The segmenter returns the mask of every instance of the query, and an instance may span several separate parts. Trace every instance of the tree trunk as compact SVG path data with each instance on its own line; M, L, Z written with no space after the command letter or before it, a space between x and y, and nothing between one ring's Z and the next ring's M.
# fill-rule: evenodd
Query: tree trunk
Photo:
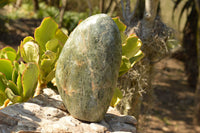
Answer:
M188 78L188 82L191 87L192 87L194 91L196 88L198 76L198 72L197 55L197 47L196 43L197 37L197 28L198 18L198 14L195 8L195 6L193 6L191 12L187 18L187 19L183 32L184 33L183 40L183 47L186 54L186 58L184 63L185 65L186 75L187 73Z
M100 12L103 13L104 11L105 0L100 0L99 7L100 5Z
M17 9L21 7L22 3L22 0L16 0L16 2L15 6Z
M197 39L196 43L197 47L197 55L198 71L199 72L198 79L195 93L195 110L194 117L193 121L194 119L194 124L199 125L200 125L200 2L199 0L195 0L196 9L198 14L198 22L197 26L196 30L197 28L197 33L196 35Z
M36 13L39 9L39 4L38 0L33 0L34 8L34 10Z
M137 1L135 9L131 13L130 10L130 0L126 0L125 7L123 0L121 0L122 6L123 15L125 23L127 26L127 35L134 33L141 39L143 43L142 50L145 54L145 57L139 63L135 64L131 70L123 76L119 78L118 83L118 87L122 90L123 94L123 98L117 107L121 113L125 114L134 115L138 120L139 118L143 96L142 97L143 92L147 92L148 98L150 102L152 100L153 90L151 86L151 81L153 78L152 72L154 63L158 61L166 55L167 51L166 46L166 42L169 32L169 28L164 25L160 20L161 19L156 18L159 0L145 0L147 1L139 0Z

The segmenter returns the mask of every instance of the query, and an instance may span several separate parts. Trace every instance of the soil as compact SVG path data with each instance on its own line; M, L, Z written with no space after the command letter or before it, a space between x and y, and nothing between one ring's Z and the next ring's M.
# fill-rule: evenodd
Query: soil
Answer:
M140 125L139 126L140 132L149 133L200 133L200 127L193 125L194 105L194 88L189 87L185 73L184 69L184 65L181 61L168 57L159 62L155 65L154 72L155 76L153 82L154 93L152 101L144 102L142 113L139 121Z
M144 102L144 106L148 107L148 109L144 108L140 117L139 124L139 132L144 133L200 133L200 127L194 126L192 122L192 118L194 113L194 89L188 86L183 64L183 62L168 57L163 60L159 62L155 65L155 77L153 81L154 95L152 98L151 102ZM4 32L0 31L0 48L7 46L11 46L17 49L24 37L29 36L33 36L35 28L39 26L41 20L29 19L20 19L18 20L13 20L6 24L7 30L3 31Z

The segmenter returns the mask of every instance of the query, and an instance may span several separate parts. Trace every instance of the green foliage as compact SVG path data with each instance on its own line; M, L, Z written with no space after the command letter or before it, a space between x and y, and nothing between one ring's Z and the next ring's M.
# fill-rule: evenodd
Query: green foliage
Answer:
M39 88L41 85L46 86L48 82L52 80L55 76L55 66L56 62L65 43L68 37L59 29L57 24L52 18L48 17L43 20L41 24L35 31L34 38L30 36L24 38L20 45L17 52L11 47L6 47L0 50L0 106L2 106L7 98L13 103L23 102L29 100L34 94L39 81ZM26 62L25 65L22 61L19 65L18 61L20 57Z
M1 0L0 3L0 8L1 8L10 3L14 1L15 0Z
M140 49L142 44L141 40L134 34L131 35L127 37L128 36L124 33L126 29L126 25L122 23L118 17L112 19L114 20L114 21L117 25L119 29L121 35L122 43L122 59L119 72L119 77L121 76L130 70L133 66L136 63L144 57L144 55ZM122 100L122 92L118 89L120 88L116 88L114 92L113 98L112 98L110 106L115 107L119 102L121 98Z
M25 37L20 46L20 51L21 55L26 62L35 62L38 64L40 72L39 80L39 84L43 86L46 86L48 82L50 82L55 76L55 66L56 62L65 43L68 37L68 36L63 33L58 27L58 25L52 18L48 17L42 21L42 22L40 26L36 29L34 34L34 38L30 37Z
M13 103L22 102L26 101L33 96L33 92L35 91L38 80L39 69L36 63L29 63L25 65L24 63L19 64L16 60L18 55L16 51L12 48L10 47L6 47L0 50L1 59L0 57L0 106L2 106L7 98L8 99Z

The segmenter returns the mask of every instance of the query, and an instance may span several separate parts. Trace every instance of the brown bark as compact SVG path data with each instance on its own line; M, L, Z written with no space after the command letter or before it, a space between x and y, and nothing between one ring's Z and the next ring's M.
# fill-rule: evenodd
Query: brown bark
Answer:
M191 12L187 18L187 19L183 32L184 36L183 37L183 42L182 40L184 51L186 56L184 57L186 58L184 62L185 66L185 70L188 77L188 82L191 87L192 87L194 91L196 88L198 76L198 71L197 54L197 28L198 18L198 14L194 6L193 7Z
M120 103L117 107L121 113L125 114L134 115L138 119L140 114L142 99L143 99L142 92L147 92L149 103L152 99L153 93L153 89L151 86L151 80L153 79L152 75L153 65L155 61L159 61L166 53L166 39L168 36L168 28L158 19L156 19L157 11L159 0L145 0L147 1L139 0L137 1L135 9L131 13L129 0L121 0L122 10L125 23L127 26L127 34L136 33L138 37L142 40L143 43L142 50L145 54L145 58L135 65L133 67L130 71L121 77L119 79L118 83L118 87L123 91L124 97ZM166 32L165 36L160 32ZM126 2L124 5L124 1Z
M67 2L67 0L62 0L62 6L60 12L59 24L60 28L62 25L64 14L66 8Z
M33 0L34 8L34 10L36 13L39 9L39 4L38 0Z
M91 16L93 11L92 5L90 0L84 0L87 2L90 12L89 11L89 16Z
M21 7L22 3L22 0L16 0L16 2L15 6L17 9Z
M103 13L104 11L105 0L100 0L100 12Z
M197 37L197 44L196 42L197 48L197 56L198 68L198 72L199 72L197 85L195 93L195 107L194 120L193 118L194 124L199 125L200 125L200 2L199 0L195 0L196 9L198 14L198 25L196 37Z
M113 4L113 0L110 0L110 1L106 9L105 8L105 13L108 13L111 8L112 4Z

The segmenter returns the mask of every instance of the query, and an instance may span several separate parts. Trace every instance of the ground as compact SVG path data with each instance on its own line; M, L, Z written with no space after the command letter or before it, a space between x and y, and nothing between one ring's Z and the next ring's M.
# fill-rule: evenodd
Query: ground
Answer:
M140 128L141 132L150 133L200 133L200 127L193 125L192 120L194 113L194 89L189 87L187 83L187 79L184 70L183 62L168 57L159 62L155 66L155 71L154 69L155 76L153 81L153 85L154 91L153 101L149 103L149 111L144 111L140 118L141 118L140 123L141 123Z
M194 112L194 89L190 88L187 83L183 65L184 64L180 61L167 57L155 65L155 72L154 70L155 76L153 82L154 94L152 102L148 102L148 105L143 105L148 106L148 110L142 110L143 113L141 114L139 124L140 122L139 128L141 133L200 133L200 127L192 125L192 119ZM29 35L33 36L35 28L40 24L41 20L37 20L31 19L32 20L23 19L19 19L21 20L10 21L9 24L6 24L7 30L0 34L0 48L7 46L11 46L17 49L17 47L20 43L23 38Z

